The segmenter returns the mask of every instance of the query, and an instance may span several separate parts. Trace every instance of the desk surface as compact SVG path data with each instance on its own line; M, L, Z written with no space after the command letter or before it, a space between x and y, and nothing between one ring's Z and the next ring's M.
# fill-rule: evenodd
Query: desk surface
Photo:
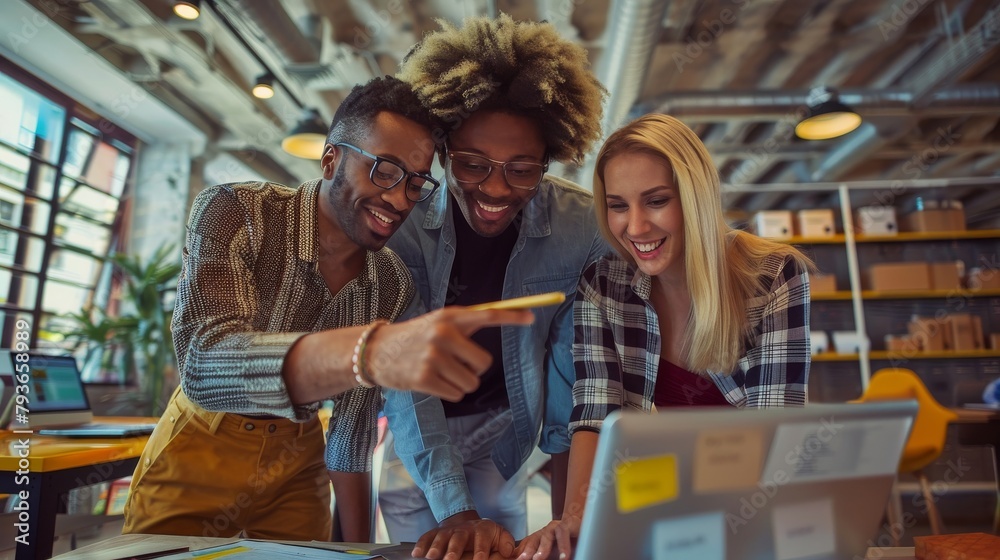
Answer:
M197 550L235 541L241 539L235 538L218 538L151 535L123 535L84 547L72 552L55 557L53 560L110 560L131 554L135 555L186 546L193 550ZM883 548L869 550L866 558L870 560L915 560L913 548ZM387 556L391 560L409 558L408 550ZM366 549L370 547L376 548L390 545L368 545L348 544L348 546ZM471 554L467 554L465 558L471 558Z
M19 442L25 439L29 440L27 455L30 472L48 472L138 457L144 448L149 436L122 438L70 438L29 434L17 434L4 429L0 434L0 471L14 471L19 468L20 454ZM103 423L155 423L158 418L118 417L99 417L93 421Z
M1000 420L1000 409L980 409L958 408L952 408L951 410L956 413L958 417L955 423L964 424L986 423Z

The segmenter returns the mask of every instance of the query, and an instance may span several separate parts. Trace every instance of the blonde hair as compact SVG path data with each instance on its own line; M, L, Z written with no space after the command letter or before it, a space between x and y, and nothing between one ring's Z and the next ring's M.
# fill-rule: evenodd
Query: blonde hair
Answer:
M430 111L456 128L475 110L493 110L526 116L539 122L550 157L558 161L579 163L599 138L603 99L607 92L590 70L586 52L582 47L561 37L553 24L533 22L516 22L506 13L496 18L478 17L467 19L460 29L443 20L439 20L442 30L427 35L404 59L397 76L411 86Z
M760 280L760 263L770 255L790 257L804 270L814 270L813 262L792 246L767 240L729 227L723 216L719 175L705 146L693 131L676 118L660 114L649 114L635 120L613 133L606 141L598 154L594 180L595 209L600 230L609 243L629 262L636 263L629 252L622 246L609 229L604 172L609 159L625 153L645 153L665 160L670 166L680 199L684 224L684 259L688 289L692 299L692 309L683 347L687 365L693 372L733 372L744 351L743 342L750 329L746 315L746 302L766 290Z

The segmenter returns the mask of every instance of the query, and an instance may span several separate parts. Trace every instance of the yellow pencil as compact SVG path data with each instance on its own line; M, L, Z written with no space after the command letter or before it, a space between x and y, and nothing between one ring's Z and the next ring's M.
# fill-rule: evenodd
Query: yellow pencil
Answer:
M565 294L561 292L551 292L547 293L491 302L470 306L469 309L479 311L479 310L524 309L554 305L557 305L565 301Z

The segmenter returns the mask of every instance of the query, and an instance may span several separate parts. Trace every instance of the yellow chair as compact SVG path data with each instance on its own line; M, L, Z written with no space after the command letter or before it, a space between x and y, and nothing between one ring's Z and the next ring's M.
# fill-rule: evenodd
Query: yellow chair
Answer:
M919 408L899 465L898 473L913 473L919 481L927 506L932 532L936 535L942 533L941 521L929 483L922 470L939 457L944 447L948 423L957 419L957 415L937 402L917 375L909 369L897 368L887 368L875 372L866 391L857 402L912 399L918 402ZM901 522L902 514L898 491L894 490L894 498L888 510L890 523L893 528L902 528ZM893 537L898 540L898 531L892 530Z

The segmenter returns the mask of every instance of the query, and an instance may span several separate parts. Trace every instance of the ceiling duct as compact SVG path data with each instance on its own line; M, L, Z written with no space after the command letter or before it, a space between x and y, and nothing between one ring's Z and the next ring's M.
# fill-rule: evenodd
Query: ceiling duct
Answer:
M608 7L609 21L603 36L606 43L595 69L596 78L611 92L605 105L601 126L602 142L593 146L593 155L606 137L622 124L639 98L646 76L654 48L657 43L669 2L664 0L619 0ZM596 157L587 157L582 168L558 171L568 178L576 180L585 188L590 189Z
M297 63L316 62L319 57L319 52L289 16L287 12L278 0L255 0L251 2L227 2L226 5L243 19L259 29L257 33L258 39L272 46L282 55L286 62Z
M605 107L602 129L606 135L622 124L640 95L652 55L669 2L661 0L623 0L612 3L608 10L610 19L605 35L607 43L596 69L597 78L613 92Z
M742 94L729 92L706 91L688 92L665 95L650 103L638 105L635 112L641 114L652 112L662 113L684 118L697 117L725 118L743 116L756 116L762 119L784 115L793 116L796 111L807 106L808 90L792 91L752 92ZM984 109L1000 110L1000 84L985 83L950 86L928 94L925 106L920 109L921 114L938 115L981 114ZM910 115L914 111L912 105L916 98L913 92L903 88L889 88L876 90L854 89L840 90L839 97L842 102L850 106L867 116L893 116Z
M944 53L929 61L921 72L914 78L902 82L914 90L915 98L910 102L916 114L924 114L924 107L940 99L947 99L949 95L937 92L948 91L943 86L950 85L972 66L976 57L980 57L997 46L997 25L1000 20L1000 10L994 8L977 25L948 46ZM814 168L812 175L813 181L832 181L844 176L864 158L866 154L875 152L888 142L898 137L898 133L890 134L883 130L880 134L876 133L859 138L854 138L860 131L849 137ZM978 103L976 113L981 113L984 107L982 99L990 96L989 92L981 96L967 92L954 94L952 102L958 105Z
M907 83L916 93L917 97L913 103L919 108L931 101L932 92L939 84L952 82L985 58L1000 42L1000 7L994 7L985 14L981 21L958 40L949 44L945 52L931 63L926 70Z

